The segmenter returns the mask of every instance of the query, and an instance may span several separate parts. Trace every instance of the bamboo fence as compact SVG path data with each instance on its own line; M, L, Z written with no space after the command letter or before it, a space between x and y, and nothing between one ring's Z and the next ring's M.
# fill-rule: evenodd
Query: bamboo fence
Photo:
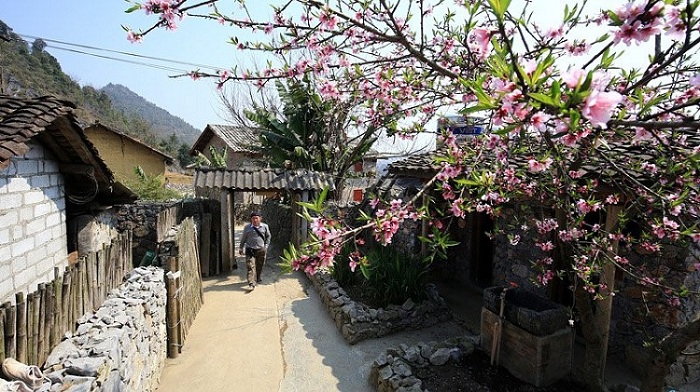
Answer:
M16 292L14 305L9 300L0 306L0 363L6 358L14 358L23 363L43 365L52 349L60 342L66 333L75 331L76 321L85 313L96 310L104 301L111 290L121 285L125 273L131 270L132 251L130 230L119 234L110 246L104 246L102 250L80 258L77 263L69 266L61 273L60 268L54 268L54 281L40 284L37 290L28 294Z
M203 294L200 263L199 259L198 238L194 218L186 218L181 223L175 239L177 250L177 256L170 256L167 260L166 288L168 301L166 311L168 342L168 357L175 358L181 352L187 333L203 303Z

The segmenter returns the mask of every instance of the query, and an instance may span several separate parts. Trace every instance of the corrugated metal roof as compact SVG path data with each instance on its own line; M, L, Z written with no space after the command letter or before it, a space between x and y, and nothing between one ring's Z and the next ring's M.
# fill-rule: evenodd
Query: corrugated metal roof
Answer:
M328 174L301 169L297 170L269 169L244 169L234 170L202 168L195 171L195 187L204 188L223 188L246 191L306 190L321 190L327 187L331 190L335 189L333 178Z

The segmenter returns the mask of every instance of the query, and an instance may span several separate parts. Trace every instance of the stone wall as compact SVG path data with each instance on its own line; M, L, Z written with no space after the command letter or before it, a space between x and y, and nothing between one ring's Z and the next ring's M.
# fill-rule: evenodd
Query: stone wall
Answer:
M420 343L415 346L402 345L401 347L388 350L373 361L370 376L370 383L376 387L377 392L392 392L396 391L411 392L423 392L422 381L415 375L429 365L442 366L451 362L458 364L463 358L472 354L476 349L479 343L479 336L466 336L452 339L438 343L434 342Z
M427 285L427 299L417 304L410 299L400 306L396 305L389 305L386 309L382 308L377 309L371 308L364 304L353 301L347 294L328 273L319 272L314 275L307 275L319 293L322 301L328 310L337 327L346 341L351 344L367 339L389 335L400 331L425 328L451 319L452 315L444 300L440 296L433 285Z
M63 176L59 172L59 165L51 155L42 146L32 143L31 148L25 155L11 158L9 167L0 172L0 303L11 300L16 292L30 292L36 290L39 283L52 280L54 267L64 267L67 263L66 204L63 192L64 182Z
M165 236L167 230L177 224L179 217L179 209L182 202L169 202L165 203L153 202L137 202L137 203L121 207L117 213L117 227L119 231L131 230L133 237L133 265L138 266L149 251L156 253L159 243Z
M53 349L43 367L46 380L39 391L71 390L80 391L153 391L157 389L162 369L165 363L167 342L165 317L166 307L166 293L163 270L155 267L133 269L125 278L124 284L113 291L97 311L85 314L79 321L76 332Z

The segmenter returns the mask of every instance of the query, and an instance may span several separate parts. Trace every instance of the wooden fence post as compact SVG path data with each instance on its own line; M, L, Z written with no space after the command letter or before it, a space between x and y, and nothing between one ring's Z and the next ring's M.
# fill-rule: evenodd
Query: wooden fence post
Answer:
M17 358L16 351L16 307L11 305L10 301L3 303L2 307L4 310L5 321L4 322L4 336L5 356L13 358Z
M168 343L167 352L169 358L176 358L179 354L181 345L180 332L181 319L179 309L179 293L177 283L180 272L176 268L177 257L169 257L167 261L167 270L166 277L167 281L166 285L167 295L167 310L166 314Z
M16 359L23 363L27 363L27 309L25 299L25 295L22 291L15 294L16 300L16 305L17 309L16 316L16 334L17 340L16 345L17 349L17 353Z
M5 309L4 307L0 307L0 363L2 363L6 357L6 350L5 345L6 347L5 336L5 327L4 329L5 321Z
M52 324L52 331L50 339L50 345L53 349L60 341L60 337L63 329L62 298L63 276L58 274L60 274L60 270L57 266L54 270L55 279L54 280L54 300Z

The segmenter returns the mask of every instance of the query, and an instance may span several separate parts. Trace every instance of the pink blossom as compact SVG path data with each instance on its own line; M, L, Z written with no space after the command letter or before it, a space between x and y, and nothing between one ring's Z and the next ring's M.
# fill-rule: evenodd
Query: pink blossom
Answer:
M532 126L537 130L541 132L544 132L546 128L546 124L549 119L551 118L551 116L543 112L539 111L532 115L530 122Z
M552 242L550 241L546 241L548 242L544 242L536 243L536 246L540 248L543 251L550 251L554 249L554 246Z
M464 212L461 207L464 201L460 198L453 201L451 206L451 210L452 214L456 217L464 217Z
M129 30L127 34L127 40L132 43L137 43L142 42L142 36L139 34L135 33L131 30Z
M528 160L528 167L530 171L534 173L541 172L546 170L550 167L553 162L553 158L548 157L542 161L536 160L537 159L532 159Z
M536 69L537 67L537 62L533 59L529 59L524 61L521 65L523 69L527 75L532 75Z
M585 71L579 68L572 68L562 74L562 78L564 82L568 87L573 89L579 86L584 80L587 75Z
M692 87L699 88L700 88L700 73L697 73L689 78L689 83L690 83Z
M598 126L602 128L607 128L607 123L610 119L613 113L613 111L622 99L621 94L613 91L607 91L607 92L593 90L586 99L582 111L582 115L592 122L592 126Z

